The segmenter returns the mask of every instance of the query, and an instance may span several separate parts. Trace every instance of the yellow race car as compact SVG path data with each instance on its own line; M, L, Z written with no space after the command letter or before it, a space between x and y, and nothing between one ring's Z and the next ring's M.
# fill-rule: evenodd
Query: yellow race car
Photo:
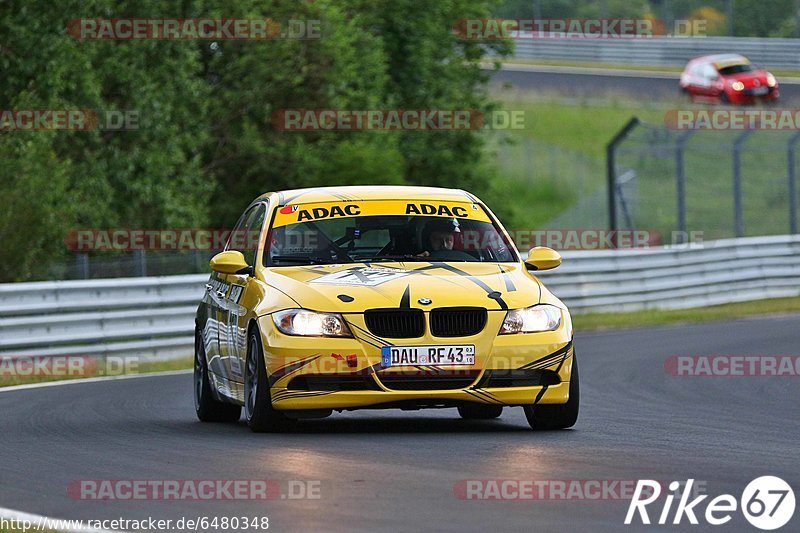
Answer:
M336 411L372 408L456 408L463 418L488 419L500 416L504 407L521 406L533 429L568 428L576 423L579 407L578 369L574 353L571 317L566 307L530 272L558 267L562 257L550 248L533 248L523 262L504 228L480 200L466 191L425 187L365 186L292 190L265 194L254 201L241 216L223 251L211 259L212 274L196 316L194 381L196 414L203 421L237 422L243 406L247 423L255 432L288 430L299 419L325 417Z

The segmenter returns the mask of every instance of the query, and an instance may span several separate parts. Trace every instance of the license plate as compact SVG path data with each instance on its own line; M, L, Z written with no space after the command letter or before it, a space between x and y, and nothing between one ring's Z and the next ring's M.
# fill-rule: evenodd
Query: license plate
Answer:
M753 94L756 95L763 95L767 93L769 88L765 87L759 87L753 89Z
M381 348L382 366L385 367L411 365L475 365L475 345L437 345L435 346L386 346Z

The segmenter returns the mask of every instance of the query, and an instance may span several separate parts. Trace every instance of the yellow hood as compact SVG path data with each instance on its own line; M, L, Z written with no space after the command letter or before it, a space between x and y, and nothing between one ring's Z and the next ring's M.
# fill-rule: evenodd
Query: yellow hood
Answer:
M519 264L510 263L430 262L384 263L304 266L264 269L264 281L292 298L303 308L325 312L355 313L374 308L390 308L409 307L427 310L440 307L461 306L477 306L492 310L522 308L539 303L541 289L536 280Z

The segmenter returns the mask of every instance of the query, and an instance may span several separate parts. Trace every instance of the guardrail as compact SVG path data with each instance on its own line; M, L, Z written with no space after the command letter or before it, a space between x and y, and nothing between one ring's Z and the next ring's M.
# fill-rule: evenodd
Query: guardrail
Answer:
M656 248L644 250L565 252L563 266L553 271L540 273L541 280L576 313L589 312L635 311L645 309L681 309L770 298L800 296L800 235L786 236L754 237L711 241L700 246L684 248Z
M768 68L800 69L800 39L770 38L716 37L675 37L669 38L570 39L517 39L515 57L521 59L563 60L623 64L666 66L684 66L688 60L698 56L721 53L738 53L747 56L752 62Z
M102 356L116 354L164 359L190 355L192 350L194 314L207 280L206 274L165 277L26 283L0 285L0 357L14 356L81 355ZM559 269L539 274L546 285L576 313L654 309L678 309L778 297L800 296L800 235L733 239L709 242L698 248L563 252L564 264Z
M117 354L133 355L161 359L191 355L195 311L201 298L208 274L160 277L0 284L0 356L25 356L72 355L103 356Z

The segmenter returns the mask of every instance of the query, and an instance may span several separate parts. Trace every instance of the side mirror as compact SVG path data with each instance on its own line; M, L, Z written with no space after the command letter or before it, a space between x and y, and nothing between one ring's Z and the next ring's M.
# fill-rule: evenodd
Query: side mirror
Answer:
M550 248L544 247L536 247L531 249L525 262L526 267L530 270L534 270L538 271L554 269L560 265L562 261L562 258L558 252Z
M210 266L213 271L224 274L250 274L253 270L247 263L242 253L238 251L230 250L215 255L210 261Z

